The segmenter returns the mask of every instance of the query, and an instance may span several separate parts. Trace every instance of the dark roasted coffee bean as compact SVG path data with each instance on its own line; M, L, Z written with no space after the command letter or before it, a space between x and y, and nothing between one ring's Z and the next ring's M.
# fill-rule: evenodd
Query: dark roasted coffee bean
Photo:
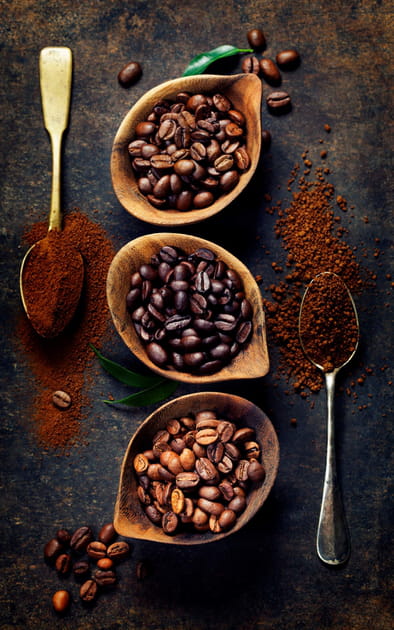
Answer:
M259 60L254 56L248 56L243 59L241 67L243 73L252 73L258 75L260 71L260 67Z
M234 524L237 518L236 514L233 510L229 509L224 509L222 513L220 514L219 519L219 524L221 528L225 530L231 528Z
M55 567L57 571L60 575L66 575L71 571L72 565L72 560L70 555L66 553L63 553L58 556L55 563Z
M142 150L143 146L147 144L146 140L140 139L132 141L128 145L128 152L132 158L139 157L143 156L142 155Z
M234 188L238 184L239 180L239 173L235 170L229 170L220 175L220 186L224 192L228 192Z
M236 335L236 341L241 344L244 344L249 338L252 332L252 325L251 321L248 321L241 323Z
M265 477L265 470L262 464L256 460L251 460L248 469L248 477L253 483L262 481Z
M103 525L100 530L98 536L98 540L106 545L109 545L116 538L117 534L112 522Z
M80 597L83 602L88 603L93 603L97 597L98 591L98 585L95 580L89 579L81 585L79 592Z
M141 121L136 125L135 132L138 138L139 137L148 137L152 135L156 131L156 127L155 123L148 121Z
M78 527L73 534L70 541L70 547L76 552L81 554L85 552L88 545L93 539L93 533L90 527L86 526Z
M177 515L172 511L168 511L163 515L162 520L162 527L165 534L171 535L175 533L178 527L179 520Z
M241 513L245 510L247 503L246 498L242 496L236 496L229 502L227 507L232 510L237 514Z
M63 545L69 545L71 539L71 535L69 531L65 529L59 529L56 534L56 537L59 542Z
M272 85L279 85L281 82L281 74L277 66L273 60L269 58L262 58L260 61L260 67L262 76L266 81Z
M145 512L148 517L153 523L157 524L161 523L162 515L153 504L149 505L145 508Z
M200 457L196 462L196 471L202 480L211 482L218 479L218 474L216 469L213 463L206 457Z
M270 147L271 143L271 135L269 131L264 129L262 132L262 149L266 151Z
M74 562L72 569L74 575L77 580L85 580L86 578L90 573L90 566L88 562L84 560L82 560Z
M264 34L262 30L258 28L254 28L249 30L247 34L247 39L250 47L256 50L260 50L264 48L266 44L266 40Z
M56 559L64 550L64 546L57 538L53 538L47 542L44 548L44 557L47 562L53 564L55 563Z
M292 69L299 65L300 60L300 56L297 50L293 49L285 50L278 53L276 57L276 61L278 65L284 69Z
M129 87L138 81L142 74L142 68L140 64L135 61L131 61L124 66L118 73L118 80L120 84L124 87Z
M180 488L184 490L189 490L195 488L199 484L200 480L200 476L195 472L181 472L176 477L176 485Z
M129 556L131 550L130 546L127 542L123 541L119 541L114 543L113 543L108 547L107 552L107 556L113 560L117 562L122 560Z
M232 441L237 444L249 441L254 440L255 436L255 430L250 427L243 427L237 430L236 430L233 436Z
M214 199L213 195L210 191L206 190L207 191L202 191L196 194L193 199L193 206L197 209L201 209L205 208L209 206L213 203Z
M291 105L291 97L287 92L283 91L277 91L275 92L271 92L267 97L266 101L269 108L271 110L279 113L283 111L287 111Z
M148 356L152 362L161 367L164 367L168 362L168 354L162 346L155 342L150 342L146 347L146 351Z
M231 102L225 95L218 93L214 95L213 96L213 103L216 108L221 112L227 112L231 107Z
M109 587L114 585L117 581L116 574L113 570L109 569L105 570L101 569L95 570L95 572L93 577L98 586L103 587Z

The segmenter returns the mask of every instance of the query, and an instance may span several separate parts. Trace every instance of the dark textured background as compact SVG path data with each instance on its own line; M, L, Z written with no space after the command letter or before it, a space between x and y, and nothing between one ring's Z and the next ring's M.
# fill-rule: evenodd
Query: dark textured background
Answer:
M186 4L165 0L101 0L76 3L72 0L0 0L1 100L1 312L1 481L0 628L47 628L171 630L365 629L386 630L393 625L392 506L392 461L391 374L380 368L390 362L391 311L388 307L391 283L386 277L390 263L390 229L392 225L392 96L393 12L389 2L367 0L289 1L192 0ZM64 150L64 209L78 207L106 228L116 248L136 236L157 230L130 217L117 202L110 183L109 160L113 137L126 111L144 92L163 80L178 77L194 54L227 43L245 47L247 30L262 26L268 40L267 55L294 45L303 58L299 70L285 75L283 86L293 97L293 111L285 117L272 117L262 108L263 124L273 135L272 149L264 158L248 191L228 210L188 231L218 242L263 276L262 290L277 279L271 267L272 256L285 257L273 232L274 218L265 213L264 194L272 194L273 200L290 198L285 186L290 172L305 148L316 165L322 146L328 150L329 179L355 210L340 216L360 261L377 274L376 287L357 298L363 337L358 359L342 378L345 386L368 365L374 372L357 391L362 411L346 395L337 396L339 474L352 538L352 554L348 564L335 570L321 564L314 549L325 459L325 392L316 396L314 409L299 397L287 394L288 386L282 379L276 387L274 358L270 375L255 382L224 384L220 389L249 397L270 415L281 442L281 462L278 479L267 503L249 526L232 537L204 548L184 549L136 542L132 559L120 567L121 583L89 612L80 605L72 579L68 581L75 601L69 615L59 623L50 607L50 596L60 585L58 578L42 561L42 546L61 525L71 529L87 521L96 527L111 518L122 456L133 430L152 408L137 410L109 409L100 401L103 394L123 395L125 390L100 371L91 393L92 407L87 428L89 444L73 449L68 459L39 451L29 430L30 392L22 364L12 342L15 320L21 312L17 275L23 252L20 244L24 228L43 217L49 206L51 168L49 143L42 121L38 76L38 52L46 45L70 45L75 59L71 117ZM130 59L140 60L144 70L142 80L128 91L117 84L117 72ZM136 582L135 564L144 557L154 569L145 582ZM136 368L118 337L107 353ZM331 134L324 134L323 123L331 124ZM182 385L177 394L197 389ZM377 237L382 253L374 258ZM239 70L236 60L225 72ZM296 427L290 426L291 417L299 419Z

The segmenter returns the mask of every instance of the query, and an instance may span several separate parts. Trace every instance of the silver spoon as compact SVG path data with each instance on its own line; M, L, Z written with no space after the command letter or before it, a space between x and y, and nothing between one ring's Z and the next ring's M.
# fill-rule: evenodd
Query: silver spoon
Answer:
M348 288L339 276L331 272L323 272L314 278L308 286L305 292L301 303L299 319L299 333L301 345L308 359L319 369L324 373L327 395L327 447L326 464L322 500L316 542L318 555L323 562L332 565L338 565L346 562L350 555L350 538L341 496L340 488L337 476L335 444L334 409L335 378L341 368L349 363L357 350L359 337L359 323L355 304ZM357 330L357 337L353 349L345 360L328 371L319 363L314 360L307 351L302 329L302 324L306 300L311 287L318 278L322 279L325 275L329 277L335 277L347 292L352 309Z

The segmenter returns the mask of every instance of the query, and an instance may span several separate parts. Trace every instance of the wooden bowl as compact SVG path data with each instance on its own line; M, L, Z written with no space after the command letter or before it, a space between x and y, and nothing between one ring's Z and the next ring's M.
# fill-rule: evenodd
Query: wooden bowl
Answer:
M123 120L116 134L111 155L111 172L113 188L119 201L130 214L148 223L163 226L185 225L201 221L216 214L234 200L247 185L254 173L258 163L261 146L261 112L262 84L259 78L253 74L239 74L230 76L200 75L179 78L165 82L148 91L130 110ZM193 93L222 93L230 99L236 109L240 110L245 115L247 128L246 145L251 161L249 169L241 175L238 185L227 194L223 195L207 208L181 212L175 209L163 210L156 209L139 190L128 151L128 144L134 138L136 125L147 117L155 103L161 99L173 99L181 90Z
M152 413L140 426L131 439L123 459L114 516L114 525L117 532L125 537L179 545L193 545L217 541L241 529L256 513L264 503L275 481L279 464L279 446L276 432L269 418L255 405L246 399L233 395L215 392L203 392L190 394L171 400ZM145 514L137 496L137 479L132 465L135 455L151 446L154 434L160 429L164 428L169 419L193 414L204 409L216 410L219 416L230 420L239 426L248 426L255 429L257 441L260 443L262 451L262 463L266 471L265 480L260 484L255 484L248 495L248 502L245 511L240 515L232 529L216 534L209 532L187 532L170 536L164 533L160 527L154 525Z
M207 240L190 235L171 233L157 233L139 237L123 246L115 256L110 266L107 279L107 302L116 329L126 345L136 357L152 370L164 377L183 382L204 384L219 381L263 377L268 371L269 367L264 310L260 291L251 273L241 261L221 247ZM163 369L154 364L147 355L144 345L137 334L129 312L126 307L126 297L130 289L130 278L132 273L138 270L142 263L150 262L151 255L158 253L163 245L171 245L183 249L188 255L200 247L208 247L230 267L237 271L243 282L245 293L253 308L253 334L247 345L231 362L216 373L202 376L172 369Z

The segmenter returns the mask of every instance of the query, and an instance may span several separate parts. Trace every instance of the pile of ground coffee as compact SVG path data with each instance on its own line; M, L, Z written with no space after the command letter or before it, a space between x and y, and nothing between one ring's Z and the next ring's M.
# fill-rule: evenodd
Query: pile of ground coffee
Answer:
M33 389L36 393L33 401L31 415L32 426L41 447L54 449L61 453L67 453L72 445L78 442L82 436L81 426L88 413L89 398L84 387L89 377L88 368L94 356L89 346L89 342L100 348L104 342L106 334L110 334L105 288L107 272L115 252L103 228L76 210L65 216L62 236L80 252L84 261L84 286L77 311L72 321L62 334L53 339L44 339L35 332L24 312L17 324L16 337L19 342L22 357L31 373ZM47 221L34 224L25 235L26 245L31 245L45 236L47 232ZM63 407L54 404L53 393L59 391L67 395L68 404Z

